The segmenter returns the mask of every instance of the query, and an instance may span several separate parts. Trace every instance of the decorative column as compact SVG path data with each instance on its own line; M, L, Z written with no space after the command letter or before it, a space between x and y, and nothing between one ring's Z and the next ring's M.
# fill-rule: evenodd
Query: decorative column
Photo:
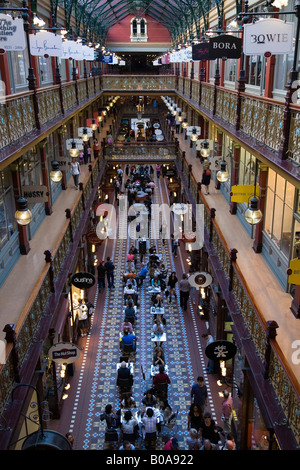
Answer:
M237 185L239 180L239 173L240 153L240 146L236 144L234 144L233 157L231 175L231 186ZM231 202L229 212L234 216L237 212L237 203L235 202Z
M17 223L19 235L19 245L20 253L23 255L27 255L30 250L30 246L28 240L27 234L27 230L26 226L23 226ZM18 199L21 195L21 184L20 177L18 169L18 165L16 164L11 166L11 170L13 186L15 202L16 208L17 206L17 201Z
M256 225L255 232L255 240L254 238L253 248L256 253L261 253L262 249L262 234L264 223L265 204L266 200L266 189L267 183L268 167L260 163L259 166L260 170L259 177L259 186L260 190L258 207L262 213L262 220Z
M223 142L223 134L222 132L218 130L217 133L217 154L218 156L222 156ZM215 187L218 191L219 190L221 186L221 183L216 178Z
M45 139L39 143L40 155L42 174L42 179L43 183L47 188L47 195L48 199L45 203L45 211L46 215L51 215L53 211L52 209L51 202L49 186L49 180L47 164L47 157L46 150L47 140Z
M58 141L59 153L59 157L63 157L65 156L64 147L63 135L62 128L59 128L57 131ZM61 183L62 187L62 190L66 190L67 186L66 175L66 170L61 168L60 169L62 172L62 179Z
M0 70L1 80L4 82L5 86L4 95L10 95L11 93L11 86L9 72L8 58L7 53L5 53L0 55Z

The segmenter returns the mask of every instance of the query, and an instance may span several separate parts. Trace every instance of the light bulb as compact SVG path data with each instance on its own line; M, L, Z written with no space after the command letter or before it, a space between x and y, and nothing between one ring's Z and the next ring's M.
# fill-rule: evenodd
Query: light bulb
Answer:
M221 182L224 182L228 181L229 177L229 174L226 168L226 162L222 161L220 165L220 169L217 173L216 176L217 180Z
M26 199L21 197L17 201L17 210L15 213L15 219L19 225L27 225L31 222L32 216L32 212L28 209L27 205L27 201Z
M258 198L254 197L250 199L250 205L247 209L244 214L245 219L249 224L254 225L258 224L262 219L262 213L258 208Z

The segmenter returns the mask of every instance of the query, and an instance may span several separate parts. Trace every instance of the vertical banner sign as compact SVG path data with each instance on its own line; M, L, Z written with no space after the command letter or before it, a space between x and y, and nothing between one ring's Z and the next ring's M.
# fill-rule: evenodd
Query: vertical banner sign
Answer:
M9 15L0 14L0 49L7 51L21 51L25 50L26 46L25 36L23 23L23 19L14 19Z
M254 23L244 25L244 32L243 51L245 55L249 55L282 54L292 53L293 49L294 23L289 23L278 19L271 18L267 19L262 19Z
M240 58L242 50L242 39L229 35L221 35L216 37L210 38L209 43L209 56L211 60L219 58L224 59L236 59Z
M209 54L209 44L207 43L200 43L192 46L192 59L193 61L208 60L210 59Z
M30 46L31 54L34 56L41 56L62 57L62 35L56 35L50 32L45 31L43 32L39 32L35 34L29 34Z

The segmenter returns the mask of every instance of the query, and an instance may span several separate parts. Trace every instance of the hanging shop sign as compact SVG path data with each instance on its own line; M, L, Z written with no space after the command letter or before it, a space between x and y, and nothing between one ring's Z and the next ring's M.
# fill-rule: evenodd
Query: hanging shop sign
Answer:
M254 23L244 25L243 46L243 51L245 55L256 55L285 54L292 53L293 49L294 24L273 18L268 18L266 19L262 19Z
M201 288L209 286L212 282L212 277L209 273L205 272L195 272L188 278L189 282L192 286L192 287Z
M95 57L94 49L88 46L83 45L82 48L83 59L87 61L94 61L94 55Z
M192 46L191 46L187 47L188 48L182 50L181 53L182 51L182 62L188 62L192 60Z
M62 364L67 364L74 363L80 356L80 349L74 344L73 343L61 342L62 343L57 343L52 346L48 351L48 356L49 354L50 359L57 363Z
M255 186L253 185L235 185L231 187L230 197L231 195L231 202L241 203L245 202L248 203L250 198L254 196L255 190Z
M102 51L100 50L94 50L94 61L97 62L102 62Z
M90 273L84 272L80 272L74 274L71 279L71 283L76 287L82 289L86 289L92 287L95 283L95 276Z
M210 155L208 158L208 160L211 166L211 170L219 170L221 162L224 161L228 164L230 164L230 156L228 153L227 155L223 157L222 155Z
M26 45L23 20L19 18L14 19L9 15L4 15L0 14L0 49L4 49L6 51L24 51Z
M78 138L74 138L70 139L67 139L66 142L66 146L67 150L70 150L72 147L73 142L75 144L77 149L79 150L83 150L83 143L82 139Z
M189 136L194 135L192 134L197 134L199 136L201 133L201 127L197 126L188 126L186 129L186 135Z
M87 134L89 137L93 137L93 131L90 127L86 126L88 127L84 127L78 128L78 136L81 137L82 137L83 134Z
M23 197L28 200L26 201L30 204L32 204L49 201L48 200L48 198L49 194L47 186L43 185L36 186L30 185L22 187L22 191Z
M224 361L228 360L234 357L237 351L237 349L236 345L229 341L223 340L218 340L211 343L206 347L205 352L206 356L210 359Z
M209 51L209 44L205 42L206 43L201 43L193 45L192 48L192 60L195 61L206 60L210 60Z
M77 43L77 42L69 40L67 40L62 42L62 59L64 59L83 60L83 54L82 47L83 47L81 43Z
M56 35L53 33L44 31L42 32L38 32L35 34L30 34L29 37L31 54L34 56L53 57L62 57L62 35Z
M102 243L103 240L98 237L96 230L92 230L87 233L86 234L86 238L87 242L93 245L97 245ZM96 207L95 205L95 213L96 211L97 205Z
M113 56L109 54L105 54L107 55L103 55L102 58L102 62L105 63L113 63Z
M221 35L209 39L209 56L211 60L219 58L224 59L236 59L240 58L242 51L242 39L229 35Z
M288 277L288 283L296 285L300 285L300 259L298 258L296 258L292 260L291 259L289 267L287 271Z

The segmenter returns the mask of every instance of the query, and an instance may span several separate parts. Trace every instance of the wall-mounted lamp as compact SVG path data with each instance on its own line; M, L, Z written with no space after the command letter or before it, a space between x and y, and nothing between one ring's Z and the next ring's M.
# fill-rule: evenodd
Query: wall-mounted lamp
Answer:
M60 182L63 176L63 175L60 169L59 168L59 163L56 161L52 161L51 163L52 167L52 171L50 173L50 179L54 182Z
M15 213L15 219L18 224L23 226L28 225L31 221L32 217L32 213L31 212L28 208L26 199L22 197L20 197L17 201L17 210Z

